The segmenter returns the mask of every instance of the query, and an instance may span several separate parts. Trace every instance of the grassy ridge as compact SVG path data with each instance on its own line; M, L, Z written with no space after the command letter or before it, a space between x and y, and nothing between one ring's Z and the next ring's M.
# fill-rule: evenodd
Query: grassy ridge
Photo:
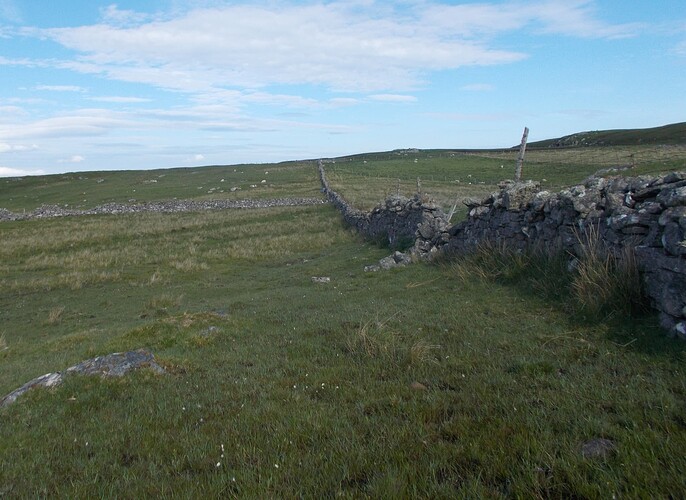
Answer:
M629 129L594 131L581 132L559 138L529 143L529 146L535 148L562 147L591 146L625 146L648 145L686 145L686 122L657 127L642 129Z

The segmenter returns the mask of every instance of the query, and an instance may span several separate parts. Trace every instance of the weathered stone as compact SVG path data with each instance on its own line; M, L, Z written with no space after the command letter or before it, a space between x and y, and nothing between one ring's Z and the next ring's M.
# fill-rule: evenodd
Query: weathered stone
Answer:
M669 184L678 182L682 181L686 181L686 172L671 172L664 178L664 182L665 184Z
M673 207L665 209L660 216L658 220L659 224L663 226L667 225L669 222L676 221L681 224L681 220L686 220L686 206L681 206L677 207Z
M672 222L668 222L665 226L661 241L664 248L670 253L674 255L686 255L686 240L684 231L678 223Z
M481 205L481 202L473 198L466 198L461 202L470 209Z
M0 407L8 406L16 401L21 395L34 388L41 387L50 388L61 384L65 376L72 374L110 376L122 376L132 370L144 367L149 368L158 373L162 373L166 371L154 361L154 356L148 350L141 349L122 353L115 353L86 360L63 371L54 373L49 373L32 380L0 399Z
M469 211L469 216L472 217L478 217L485 214L489 212L489 208L486 206L478 206Z
M540 190L540 183L531 181L525 181L527 182L519 183L509 184L507 188L503 191L501 196L503 206L508 210L520 210L528 203L532 196L534 194Z
M645 213L649 214L654 215L660 214L663 210L661 205L659 203L650 201L646 201L637 205L635 208L641 213Z
M581 454L583 458L588 459L598 458L603 459L607 458L613 454L616 450L616 447L613 441L603 438L597 438L583 443L581 450Z
M87 360L67 369L64 374L76 373L86 375L117 376L117 377L125 375L129 371L143 367L147 367L158 373L164 373L164 369L155 362L153 354L144 349L137 349L139 350L122 353L115 353Z
M311 280L314 283L318 283L323 284L328 283L331 281L330 277L312 277Z
M686 205L686 186L673 189L666 188L662 189L660 193L656 196L656 201L660 203L666 207L670 207L681 206Z

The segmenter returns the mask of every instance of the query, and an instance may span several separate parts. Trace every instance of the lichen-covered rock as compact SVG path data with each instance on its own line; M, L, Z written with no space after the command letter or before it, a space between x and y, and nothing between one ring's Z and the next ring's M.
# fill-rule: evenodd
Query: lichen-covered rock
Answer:
M115 353L90 359L68 368L60 372L46 374L32 380L0 399L0 407L8 406L13 403L22 395L32 389L39 387L50 388L61 384L66 376L71 374L92 375L99 375L105 377L122 376L132 370L146 367L158 373L165 373L164 369L155 362L153 354L146 350L141 349L122 353Z

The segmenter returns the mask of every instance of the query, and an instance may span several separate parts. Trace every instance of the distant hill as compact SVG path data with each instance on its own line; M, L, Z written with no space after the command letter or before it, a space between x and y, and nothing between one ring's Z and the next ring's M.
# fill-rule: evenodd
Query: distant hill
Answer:
M581 132L559 138L528 143L528 148L553 148L599 146L621 146L644 145L663 145L686 144L686 122L682 122L653 128L639 129L629 129Z

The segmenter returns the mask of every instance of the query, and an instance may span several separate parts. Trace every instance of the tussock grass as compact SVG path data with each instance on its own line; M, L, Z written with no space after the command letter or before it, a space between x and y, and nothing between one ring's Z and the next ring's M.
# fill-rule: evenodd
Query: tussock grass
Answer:
M3 333L1 334L0 335L0 351L4 351L8 349L9 347L5 337L5 334Z
M577 238L581 244L582 254L576 263L571 286L573 296L580 310L594 317L604 313L609 314L630 314L647 310L647 302L643 292L643 285L633 248L625 247L621 254L616 256L609 251L600 237L598 230L594 225L583 231L577 231Z
M425 363L438 363L437 354L438 356L441 346L437 344L432 344L424 340L418 340L410 347L409 354L410 363L414 365L419 365Z
M617 257L611 253L600 239L597 228L591 226L582 232L576 232L581 252L578 259L556 249L535 248L524 252L515 250L507 246L484 242L472 255L461 258L452 265L452 272L464 283L472 279L522 285L527 290L547 298L565 302L565 306L571 314L593 320L603 319L618 315L636 316L647 313L650 303L644 294L642 281L633 249L627 248Z
M60 323L62 319L65 308L62 306L52 308L49 312L48 317L45 324L51 325L55 325Z
M397 361L397 356L400 349L400 340L398 332L389 328L389 322L393 319L393 315L385 319L376 319L367 321L361 324L348 338L346 343L348 351L354 355L360 355L375 358L382 358L394 361Z

